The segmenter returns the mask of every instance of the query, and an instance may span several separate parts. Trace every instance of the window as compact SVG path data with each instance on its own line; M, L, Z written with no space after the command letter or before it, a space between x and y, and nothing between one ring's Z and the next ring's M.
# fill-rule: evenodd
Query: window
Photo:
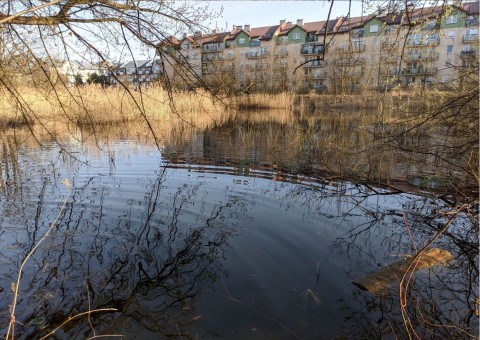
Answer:
M363 41L359 40L360 41L356 41L352 42L354 43L354 49L357 51L363 51L365 49L365 45L364 45Z
M444 83L449 82L449 80L450 80L448 75L444 75L442 80L443 80Z
M300 33L293 33L293 40L300 40Z
M445 67L448 68L452 67L452 65L451 61L448 61L448 59L445 63Z
M451 39L454 39L455 35L455 31L448 31L447 37Z
M478 35L478 30L476 29L468 29L465 31L465 35L468 36L473 36Z
M378 31L378 25L371 25L370 27L370 31L368 32L373 33L379 32Z
M362 29L357 29L353 31L353 37L359 38L363 37L364 33L364 30Z
M453 45L447 45L447 53L453 53Z
M452 16L447 16L446 19L446 24L452 24L457 23L458 20L457 15L450 15Z
M239 44L245 44L245 38L240 38L239 40Z

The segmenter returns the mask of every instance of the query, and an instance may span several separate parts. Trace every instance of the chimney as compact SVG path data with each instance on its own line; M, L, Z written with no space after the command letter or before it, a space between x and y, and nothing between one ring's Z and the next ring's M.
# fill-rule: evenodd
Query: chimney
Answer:
M303 27L303 19L297 19L297 26Z
M217 30L216 29L212 29L212 34L216 34L217 32Z
M284 22L285 24L285 21L287 20L284 19L280 20L280 24L281 26Z
M200 31L195 31L194 36L195 37L202 37L202 32Z
M183 39L186 39L187 38L187 34L185 31L183 34Z
M249 24L247 25L248 24L244 25L244 31L249 32L250 32L250 25Z

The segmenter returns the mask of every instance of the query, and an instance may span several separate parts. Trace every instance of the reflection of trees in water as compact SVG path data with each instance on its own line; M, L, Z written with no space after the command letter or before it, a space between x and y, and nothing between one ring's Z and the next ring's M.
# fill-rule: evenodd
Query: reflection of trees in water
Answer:
M110 307L118 308L120 312L107 315L91 315L92 326L104 333L139 332L134 324L141 324L141 329L168 334L187 334L195 315L189 306L201 289L213 283L223 273L219 261L222 256L228 237L232 234L236 216L246 214L245 203L238 197L228 197L222 202L212 205L202 199L204 183L186 184L170 190L165 181L166 175L163 168L154 179L148 178L140 184L146 189L142 198L121 199L122 192L116 189L117 180L95 177L86 180L82 188L77 185L68 208L63 215L59 228L36 254L26 270L21 285L21 297L17 318L24 326L17 326L17 333L24 337L37 337L40 332L46 332L62 322L69 316L91 309ZM63 329L74 334L88 336L92 332L83 318L66 325ZM49 207L43 212L44 196L40 194L38 204L38 215L35 221L45 219L45 215L54 213L55 207ZM27 227L29 249L35 241L35 233L47 226ZM202 202L202 214L190 215L189 210L194 203ZM5 294L2 302L4 310L8 310L8 298Z
M389 191L379 190L375 192L361 186L348 184L337 186L294 186L283 198L285 206L296 205L305 207L308 216L314 214L331 219L336 236L331 247L332 254L352 279L377 271L383 266L397 261L415 253L415 246L419 249L438 232L447 222L451 208L427 197L407 195L390 195ZM468 211L456 219L454 224L432 245L453 253L455 259L444 266L435 266L427 270L416 272L410 282L406 310L415 331L422 338L464 338L478 334L478 286L478 212ZM338 301L340 308L348 311L351 316L346 319L344 331L346 335L362 338L379 338L386 334L393 334L399 338L407 337L400 308L399 281L391 285L383 293L376 295L357 289L353 297L360 307L356 307L347 298Z

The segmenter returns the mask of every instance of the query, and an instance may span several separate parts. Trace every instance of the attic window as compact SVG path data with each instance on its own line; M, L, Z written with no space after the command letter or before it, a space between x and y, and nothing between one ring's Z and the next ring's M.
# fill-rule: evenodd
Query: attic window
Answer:
M379 26L377 25L371 25L370 28L369 32L371 33L375 33L378 32Z
M300 33L293 33L293 40L300 40Z
M245 44L245 38L239 38L239 44Z
M358 38L363 37L364 31L363 29L357 29L353 31L353 37L357 37ZM378 25L377 27L377 32L378 30Z
M452 16L447 16L446 19L446 24L452 24L457 23L458 20L457 15L450 15Z

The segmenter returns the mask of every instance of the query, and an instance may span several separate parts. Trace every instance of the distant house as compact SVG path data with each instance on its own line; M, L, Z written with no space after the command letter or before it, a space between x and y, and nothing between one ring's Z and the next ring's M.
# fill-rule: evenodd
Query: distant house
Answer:
M110 67L107 78L110 84L115 85L121 83L129 83L137 86L141 84L146 84L158 79L163 72L161 66L160 59L155 59L151 60L135 60L116 64Z
M67 82L71 85L75 84L76 80L76 77L80 77L84 83L86 82L89 76L95 73L100 74L104 73L100 69L100 67L94 65L86 60L82 61L70 61L60 61L57 67L57 72L61 75L65 76Z

